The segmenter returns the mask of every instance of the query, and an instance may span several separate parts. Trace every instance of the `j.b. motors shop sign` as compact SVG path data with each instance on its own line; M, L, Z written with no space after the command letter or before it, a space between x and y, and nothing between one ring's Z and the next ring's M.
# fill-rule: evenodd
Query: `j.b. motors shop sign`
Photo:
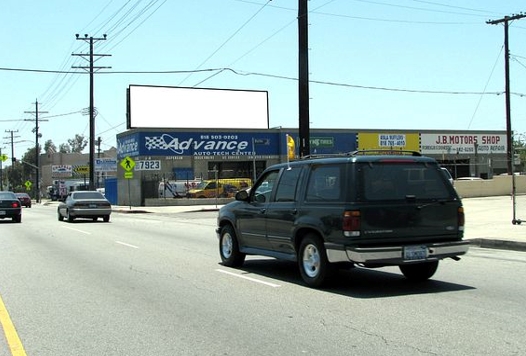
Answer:
M421 153L426 154L506 154L507 149L506 134L464 134L446 133L442 134L438 134L421 134Z

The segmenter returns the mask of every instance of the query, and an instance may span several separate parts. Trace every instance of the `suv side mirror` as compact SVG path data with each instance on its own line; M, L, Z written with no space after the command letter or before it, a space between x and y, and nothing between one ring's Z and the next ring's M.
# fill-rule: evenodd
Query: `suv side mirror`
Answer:
M242 191L238 191L235 195L235 200L242 201L248 201L249 197L248 192L245 190L240 190Z

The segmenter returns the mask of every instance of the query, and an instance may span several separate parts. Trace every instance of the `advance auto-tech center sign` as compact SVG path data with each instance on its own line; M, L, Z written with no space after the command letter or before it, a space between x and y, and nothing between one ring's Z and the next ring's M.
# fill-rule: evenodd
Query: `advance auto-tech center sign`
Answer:
M276 157L286 152L286 132L236 132L232 133L222 132L201 133L189 132L139 132L117 138L117 152L119 161L128 156L132 157L141 156L163 156L167 157L176 156L210 157L217 156L246 156L251 158L254 150L257 157ZM311 137L311 152L321 154L339 152L348 152L356 150L356 134L344 133L319 133ZM288 132L297 142L297 135L293 132ZM296 152L298 149L298 142L296 144Z
M421 134L421 153L424 154L476 154L507 154L507 143L505 134L465 134L445 133L443 134Z
M118 139L118 158L121 159L127 156L137 156L141 155L158 156L252 156L253 152L252 139L256 140L261 139L269 143L266 145L257 145L254 147L257 155L279 155L279 135L263 133L230 133L220 132L214 133L146 132L142 132L124 137Z

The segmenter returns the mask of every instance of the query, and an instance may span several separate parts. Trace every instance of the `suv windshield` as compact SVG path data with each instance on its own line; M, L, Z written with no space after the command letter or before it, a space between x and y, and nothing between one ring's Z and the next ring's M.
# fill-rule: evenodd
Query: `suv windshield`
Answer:
M387 200L405 200L408 198L414 198L419 200L434 199L448 199L450 196L450 192L446 184L443 174L438 166L425 163L415 162L401 163L395 162L389 163L378 162L360 165L361 178L363 186L363 195L366 201Z

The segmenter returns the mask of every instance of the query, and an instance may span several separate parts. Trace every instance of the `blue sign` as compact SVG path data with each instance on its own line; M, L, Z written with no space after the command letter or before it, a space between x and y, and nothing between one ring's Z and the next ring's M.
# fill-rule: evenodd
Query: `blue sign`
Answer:
M253 156L252 139L265 140L269 144L256 147L256 155L279 155L279 136L277 132L261 133L233 133L215 132L211 133L165 132L140 132L129 136L121 136L118 140L118 158L121 159L126 156L245 156Z
M139 151L140 133L136 133L127 136L121 137L117 139L117 155L118 161L128 156L133 157L140 155Z
M288 132L284 131L254 132L236 132L232 133L222 132L211 132L207 133L170 131L162 132L138 132L128 135L123 135L117 139L118 151L118 161L126 157L147 156L247 156L248 160L254 155L254 151L257 156L281 156L287 153L286 138L287 133L295 140L296 152L299 152L299 140L297 132ZM323 132L312 134L310 144L311 154L322 154L343 153L356 150L356 134Z

